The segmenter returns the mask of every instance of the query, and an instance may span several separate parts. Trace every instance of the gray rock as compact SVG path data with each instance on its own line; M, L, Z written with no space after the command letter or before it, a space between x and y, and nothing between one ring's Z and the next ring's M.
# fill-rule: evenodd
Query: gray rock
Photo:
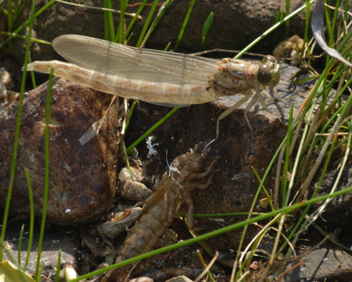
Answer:
M333 245L326 243L319 248L314 250L306 255L303 259L307 259L307 261L299 267L289 272L282 280L286 282L299 281L332 281L347 282L351 281L352 273L352 257L344 251L339 250ZM298 250L298 254L304 253L309 248L314 246L314 243L310 243L305 246L298 246L300 247L295 249ZM296 263L292 263L287 269L294 265Z

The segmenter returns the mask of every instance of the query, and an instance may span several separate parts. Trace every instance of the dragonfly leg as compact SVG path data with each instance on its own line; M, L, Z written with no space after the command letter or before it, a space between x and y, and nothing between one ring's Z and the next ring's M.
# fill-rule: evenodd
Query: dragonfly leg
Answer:
M219 124L220 120L221 120L227 116L242 105L244 103L251 97L250 95L246 95L242 98L236 103L228 109L226 110L218 117L216 127L216 138L209 142L205 147L205 149L211 144L219 138ZM246 120L250 128L252 132L253 130L246 116L245 114L245 116Z
M216 131L216 138L215 140L219 138L219 124L220 120L224 119L227 116L238 108L247 101L250 97L250 95L247 95L242 98L236 103L228 109L221 114L218 118L217 120ZM252 131L252 127L250 125L250 127Z
M259 96L260 97L263 99L263 98L260 93L260 91L258 95L258 91L253 97L250 102L247 106L244 111L244 115L247 123L251 131L252 138L254 137L253 133L253 129L249 121L247 116L247 112L252 108L257 101Z
M275 94L275 98L278 102L282 102L283 103L288 107L288 105L279 95L278 91L274 88L271 89L273 90ZM261 91L269 98L272 99L272 97L265 89Z
M269 110L268 110L266 102L265 103L263 96L259 93L261 92L256 92L260 94L258 96L259 100L260 104L261 104L265 111L269 112L271 114L279 119L282 119L278 115ZM263 92L264 93L270 97L271 97L264 89ZM280 97L280 101L282 101L281 99ZM274 91L276 91L275 88ZM278 94L277 91L276 94ZM287 105L285 102L284 103Z

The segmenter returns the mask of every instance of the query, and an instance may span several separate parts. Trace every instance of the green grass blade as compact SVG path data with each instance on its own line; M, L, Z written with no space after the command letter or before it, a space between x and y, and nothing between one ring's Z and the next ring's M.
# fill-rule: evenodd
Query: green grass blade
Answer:
M30 72L31 80L32 80L32 84L33 88L35 88L38 86L36 84L34 72ZM30 52L28 58L30 64L32 62L30 56Z
M38 247L37 259L35 280L39 281L40 277L38 277L40 270L39 271L40 264L40 260L44 235L46 217L48 200L49 184L49 178L50 174L49 167L50 163L49 162L49 156L50 152L49 150L50 134L50 130L49 126L50 122L50 113L51 97L51 93L53 74L54 69L52 68L49 78L48 87L46 109L46 114L45 123L46 121L45 134L44 143L45 149L45 157L44 188L44 193L43 206L41 226Z
M34 206L33 195L33 191L30 179L30 177L29 173L27 169L25 169L25 173L27 182L28 190L30 205L30 223L29 236L27 252L25 263L23 267L23 271L26 271L29 261L31 250L33 240L34 226Z
M329 46L331 46L333 42L333 39L331 35L333 34L333 33L331 25L331 21L329 12L329 8L324 5L324 11L326 23L326 27L329 35ZM322 0L325 4L326 4L326 0Z
M133 35L133 33L129 34L131 35L126 39L126 44L127 46L129 42ZM124 38L124 40L125 40L125 39Z
M25 9L27 5L30 1L26 0L27 1L23 1L21 5L18 8L17 6L15 12L16 10L14 21L14 25L15 27L18 26L18 25L23 14L24 10Z
M36 281L39 282L41 281L41 278L44 267L44 262L41 262L40 267L38 271L37 273L36 271L36 277L37 277Z
M143 47L141 44L146 33L150 22L151 22L153 15L158 5L159 1L160 0L155 0L150 11L143 27L137 42L136 47Z
M304 39L305 45L307 48L308 52L310 52L310 48L308 44L309 40L308 39L309 26L310 18L310 4L309 0L306 0L306 15L305 13L306 19L305 26ZM302 52L303 50L305 48L302 48Z
M164 51L168 51L169 48L171 44L171 42L169 42L164 49Z
M8 0L7 3L8 10L7 21L8 26L7 28L10 33L13 31L13 16L14 18L12 11L13 3L12 5L12 0ZM9 43L9 53L12 53L13 49L12 43L12 39Z
M331 44L332 45L334 41L334 35L336 28L337 16L339 12L338 9L335 9L333 16L332 23L332 32L330 36ZM335 6L338 7L340 6L340 0L337 0Z
M18 247L18 268L21 268L21 253L22 245L24 230L24 223L21 227L19 240Z
M186 27L191 14L195 3L195 0L192 0L190 4L189 8L183 23L179 34L174 48L174 51L176 51L183 36L184 31Z
M127 120L126 118L126 123L125 130L126 132L129 125L130 121L130 120L132 116L135 106L137 102L138 101L134 100L129 110Z
M29 25L30 25L31 18L26 21L18 28L11 34L9 36L0 46L0 50L1 49L12 39L14 35L16 35L22 30ZM45 5L38 11L34 14L34 18L38 17L41 14L52 5L56 2L56 0L52 0ZM30 31L30 35L29 33L28 36L30 38L32 37L30 36L32 28L31 26L29 29Z
M18 147L18 143L21 123L21 119L23 104L24 95L25 89L25 84L27 71L28 57L29 59L28 53L29 55L31 33L33 26L35 6L35 0L32 0L31 12L31 16L29 20L29 29L27 42L25 56L24 66L24 70L22 76L22 80L20 92L20 97L18 105L18 112L16 124L14 145L13 152L12 163L11 168L9 185L4 212L3 222L1 234L1 240L4 241L6 230L11 198L14 180L15 175L17 155ZM0 247L0 262L4 261L3 260L3 249L4 248Z
M104 0L104 8L110 9L105 11L104 12L104 28L105 40L116 42L115 39L115 35L113 19L112 10L111 12L112 6L112 0Z
M120 9L121 11L119 24L118 31L118 36L116 36L116 43L117 41L121 44L125 43L124 42L124 17L127 5L128 5L128 0L124 1L120 1Z
M61 249L59 249L58 256L57 269L56 278L56 282L59 282L60 280L60 275L61 259Z
M287 194L287 174L289 170L289 165L291 141L293 129L294 129L292 125L293 121L293 110L294 104L292 104L291 107L289 119L288 124L287 136L286 140L286 149L285 160L283 169L282 174L282 206L286 206L288 204L286 196Z
M153 23L147 33L142 42L140 46L142 47L148 39L153 31L155 27L158 23L159 21L162 17L165 12L170 4L171 4L173 0L168 0L168 1L163 3L158 12L157 16L153 22Z
M214 13L212 11L207 18L203 26L202 33L202 37L206 37L207 34L209 30L212 25L214 17Z
M207 18L203 26L202 35L201 51L202 50L203 50L205 39L209 30L212 25L214 17L214 13L212 11Z
M123 154L125 158L126 166L127 167L131 177L131 180L134 181L134 179L130 164L128 158L127 152L124 140L123 142Z
M132 34L130 35L128 35L139 15L142 11L144 7L148 0L144 0L141 4L135 15L132 19L125 32L123 39L123 42L127 37L128 36L130 38ZM129 40L130 39L126 40L129 41Z
M285 24L285 28L286 38L289 38L289 23L290 23L289 19L288 19ZM286 0L286 15L289 15L290 5L290 0Z

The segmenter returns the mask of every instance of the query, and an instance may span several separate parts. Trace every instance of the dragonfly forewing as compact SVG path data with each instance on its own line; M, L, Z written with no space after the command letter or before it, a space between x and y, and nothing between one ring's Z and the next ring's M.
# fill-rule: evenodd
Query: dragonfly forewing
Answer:
M53 40L53 46L58 53L71 63L65 63L57 61L43 62L35 62L28 65L27 69L46 73L50 73L50 69L54 66L54 75L62 77L93 88L100 91L128 98L135 98L151 103L168 106L183 106L193 104L202 104L216 99L221 96L241 94L248 96L255 90L252 106L259 98L260 103L266 108L264 100L260 93L266 86L275 87L280 79L280 66L272 56L265 56L262 63L252 63L236 59L223 59L222 61L178 53L154 50L142 48L136 48L89 37L77 35L63 35Z

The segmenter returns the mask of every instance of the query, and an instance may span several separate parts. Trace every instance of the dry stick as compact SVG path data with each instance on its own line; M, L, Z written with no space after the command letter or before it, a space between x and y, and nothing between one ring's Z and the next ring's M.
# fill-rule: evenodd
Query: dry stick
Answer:
M236 282L240 282L244 280L248 275L249 277L250 271L249 270L245 272Z
M83 134L79 140L80 144L83 145L90 141L90 140L98 134L102 125L109 113L110 109L112 105L115 100L116 96L113 96L113 97L107 110L103 113L103 117L93 124L88 130L88 131Z
M242 51L236 50L226 49L216 48L215 49L207 50L194 53L193 53L190 55L198 56L207 54L215 52L222 52L235 53L239 53ZM259 57L264 57L265 55L258 53L245 52L244 55Z
M215 254L215 255L208 265L204 270L196 279L196 280L193 281L196 282L200 281L201 278L207 274L207 273L213 265L219 256L219 252L217 250Z
M347 136L350 134L347 132L340 132L335 134L338 136ZM315 136L321 136L325 137L329 136L329 133L316 133Z
M281 273L276 281L276 282L280 282L284 275L288 274L288 273L302 265L304 263L308 261L308 259L304 259L285 271Z
M117 10L100 7L91 6L75 3L70 2L62 0L56 0L56 2L60 2L61 3L70 5L74 6L88 9L92 9L104 11L108 11L121 14L121 11ZM131 17L134 17L135 15L135 13L125 13L123 14ZM142 18L139 14L138 19L141 20L142 20Z

